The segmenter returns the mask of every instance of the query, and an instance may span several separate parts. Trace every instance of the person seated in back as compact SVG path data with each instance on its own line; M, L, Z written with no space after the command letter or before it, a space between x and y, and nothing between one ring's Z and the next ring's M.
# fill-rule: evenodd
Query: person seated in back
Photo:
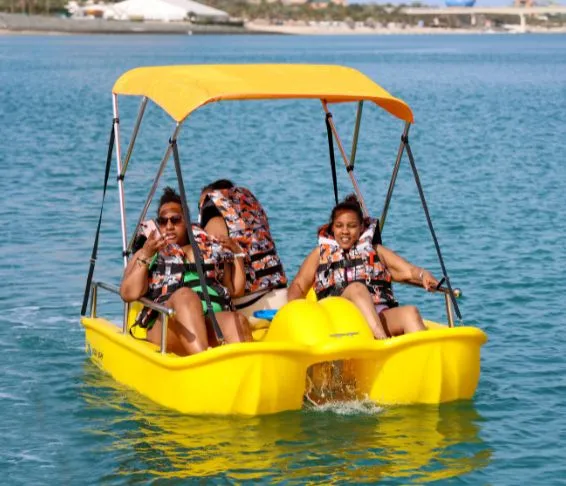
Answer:
M156 220L158 229L152 231L140 249L134 253L125 270L119 293L125 302L132 302L144 296L153 301L175 309L175 316L168 319L167 351L182 355L194 354L205 350L217 341L206 316L207 308L195 263L195 256L189 240L180 197L172 188L166 187L160 201ZM206 284L216 318L227 343L252 341L249 326L245 318L234 312L230 295L240 295L244 292L245 278L243 258L239 257L241 249L234 240L226 239L221 243L194 224L192 230L203 260L203 267L206 277ZM147 339L158 346L161 342L161 320L157 312L145 307L138 316L134 325L147 329Z
M305 259L297 275L289 287L288 296L289 301L305 297L313 285L318 300L330 296L341 296L353 302L363 314L376 339L381 339L408 333L425 330L423 319L415 306L399 306L393 295L391 281L409 282L421 285L428 291L434 290L439 283L429 271L411 264L389 249L379 243L377 221L364 219L362 210L355 195L351 195L333 208L329 223L319 229L318 245Z
M246 277L244 297L233 300L238 311L249 317L257 310L280 308L286 303L286 293L287 279L272 237L267 216L262 206L249 189L237 186L229 180L221 179L206 186L201 190L199 220L200 224L207 232L223 241L227 238L233 238L243 250Z

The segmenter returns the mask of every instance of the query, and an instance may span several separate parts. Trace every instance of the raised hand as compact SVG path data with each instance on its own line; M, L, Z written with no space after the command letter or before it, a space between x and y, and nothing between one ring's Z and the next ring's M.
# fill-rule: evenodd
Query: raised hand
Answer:
M144 259L148 259L152 258L154 254L164 248L167 244L165 239L157 230L153 230L149 235L141 250L140 249L139 258Z
M237 242L237 241L229 237L225 236L219 236L218 239L224 248L228 249L234 253L242 253L243 251L242 249Z

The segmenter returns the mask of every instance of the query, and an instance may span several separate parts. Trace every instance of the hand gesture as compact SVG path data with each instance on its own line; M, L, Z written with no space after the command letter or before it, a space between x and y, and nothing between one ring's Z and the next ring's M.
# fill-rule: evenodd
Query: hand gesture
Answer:
M228 249L234 253L242 253L243 251L242 249L237 242L237 241L229 237L225 236L219 236L218 239L224 248Z
M154 254L162 249L166 246L166 242L164 237L156 230L152 230L142 248L139 254L139 258L147 260L153 257Z

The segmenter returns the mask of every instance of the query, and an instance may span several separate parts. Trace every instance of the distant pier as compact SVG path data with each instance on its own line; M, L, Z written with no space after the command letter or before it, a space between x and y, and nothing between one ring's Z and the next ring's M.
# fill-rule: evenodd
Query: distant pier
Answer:
M471 16L471 23L475 24L475 15L512 16L519 16L519 21L520 31L526 32L526 17L536 15L566 15L566 6L530 7L475 7L449 7L431 8L409 7L403 9L403 12L408 15L415 16L433 15L439 17L459 16L466 15Z

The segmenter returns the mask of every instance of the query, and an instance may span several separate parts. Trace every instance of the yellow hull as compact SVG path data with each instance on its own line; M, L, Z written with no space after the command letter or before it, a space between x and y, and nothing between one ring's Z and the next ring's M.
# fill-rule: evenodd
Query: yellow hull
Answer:
M309 367L318 363L337 362L355 398L368 398L379 404L439 403L471 398L475 392L480 372L480 347L488 339L481 330L471 327L448 328L432 322L427 322L428 331L380 341L374 340L362 316L354 305L342 298L329 298L318 303L301 300L290 302L278 312L269 329L253 333L259 342L226 345L193 356L181 357L172 354L162 355L154 345L121 333L121 329L104 319L82 317L86 333L86 349L94 361L117 380L162 405L189 414L235 414L256 415L301 409L308 375L316 387L328 379L328 366L309 372Z

